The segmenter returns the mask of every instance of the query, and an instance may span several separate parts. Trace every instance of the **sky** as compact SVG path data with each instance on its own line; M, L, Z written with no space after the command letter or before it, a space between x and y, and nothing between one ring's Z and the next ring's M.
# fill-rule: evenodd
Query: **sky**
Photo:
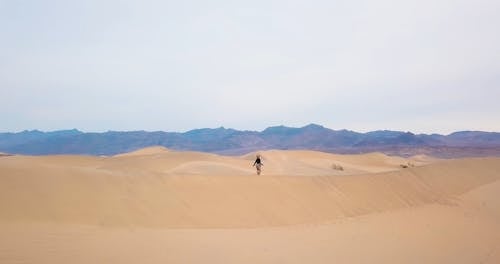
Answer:
M281 125L300 127L313 122L334 129L347 129L362 132L385 129L426 133L448 133L461 130L500 131L500 0L418 0L275 1L271 0L239 1L156 1L144 0L138 1L0 0L0 132L37 129L47 131L76 128L85 131L101 132L110 130L185 131L196 128L221 127L258 131L270 126Z

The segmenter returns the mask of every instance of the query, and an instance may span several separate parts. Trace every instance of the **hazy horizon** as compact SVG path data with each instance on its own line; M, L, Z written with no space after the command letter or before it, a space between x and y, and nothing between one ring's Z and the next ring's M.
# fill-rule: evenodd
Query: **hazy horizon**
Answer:
M258 131L280 124L295 127L316 123L335 130L346 129L360 132L388 130L446 134L465 130L500 131L500 33L498 29L500 2L485 0L471 2L446 0L434 1L357 0L353 1L255 1L248 3L225 1L110 1L0 1L0 91L0 131L19 131L36 129L47 131L76 128L82 131L186 131L198 128L223 126L229 128Z

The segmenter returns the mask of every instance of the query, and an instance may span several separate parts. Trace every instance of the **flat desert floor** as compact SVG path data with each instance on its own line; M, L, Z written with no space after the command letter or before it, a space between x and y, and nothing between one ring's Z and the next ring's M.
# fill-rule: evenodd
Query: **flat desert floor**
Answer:
M230 157L204 153L171 151L160 147L153 147L111 157L75 156L0 156L0 263L298 263L500 263L500 158L476 158L440 160L424 156L416 156L408 159L375 153L356 155L339 155L310 151L262 151L264 166L262 175L257 176L252 166L256 153L235 157Z

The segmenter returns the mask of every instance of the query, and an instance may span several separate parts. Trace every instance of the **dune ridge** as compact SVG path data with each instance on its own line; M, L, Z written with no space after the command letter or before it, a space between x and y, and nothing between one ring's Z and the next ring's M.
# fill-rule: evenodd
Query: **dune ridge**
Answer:
M114 155L117 157L135 156L152 155L164 153L169 151L169 149L163 146L151 146L149 147L148 147L125 153Z

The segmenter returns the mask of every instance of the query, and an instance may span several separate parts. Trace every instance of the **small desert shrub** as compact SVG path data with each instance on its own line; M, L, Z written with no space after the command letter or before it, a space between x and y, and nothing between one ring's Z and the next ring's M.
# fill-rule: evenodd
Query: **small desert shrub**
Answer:
M332 163L332 169L337 170L343 171L344 169L342 166L334 163L333 165Z
M408 162L406 163L408 164L400 164L400 167L403 168L408 168L416 166L412 163L410 162Z

